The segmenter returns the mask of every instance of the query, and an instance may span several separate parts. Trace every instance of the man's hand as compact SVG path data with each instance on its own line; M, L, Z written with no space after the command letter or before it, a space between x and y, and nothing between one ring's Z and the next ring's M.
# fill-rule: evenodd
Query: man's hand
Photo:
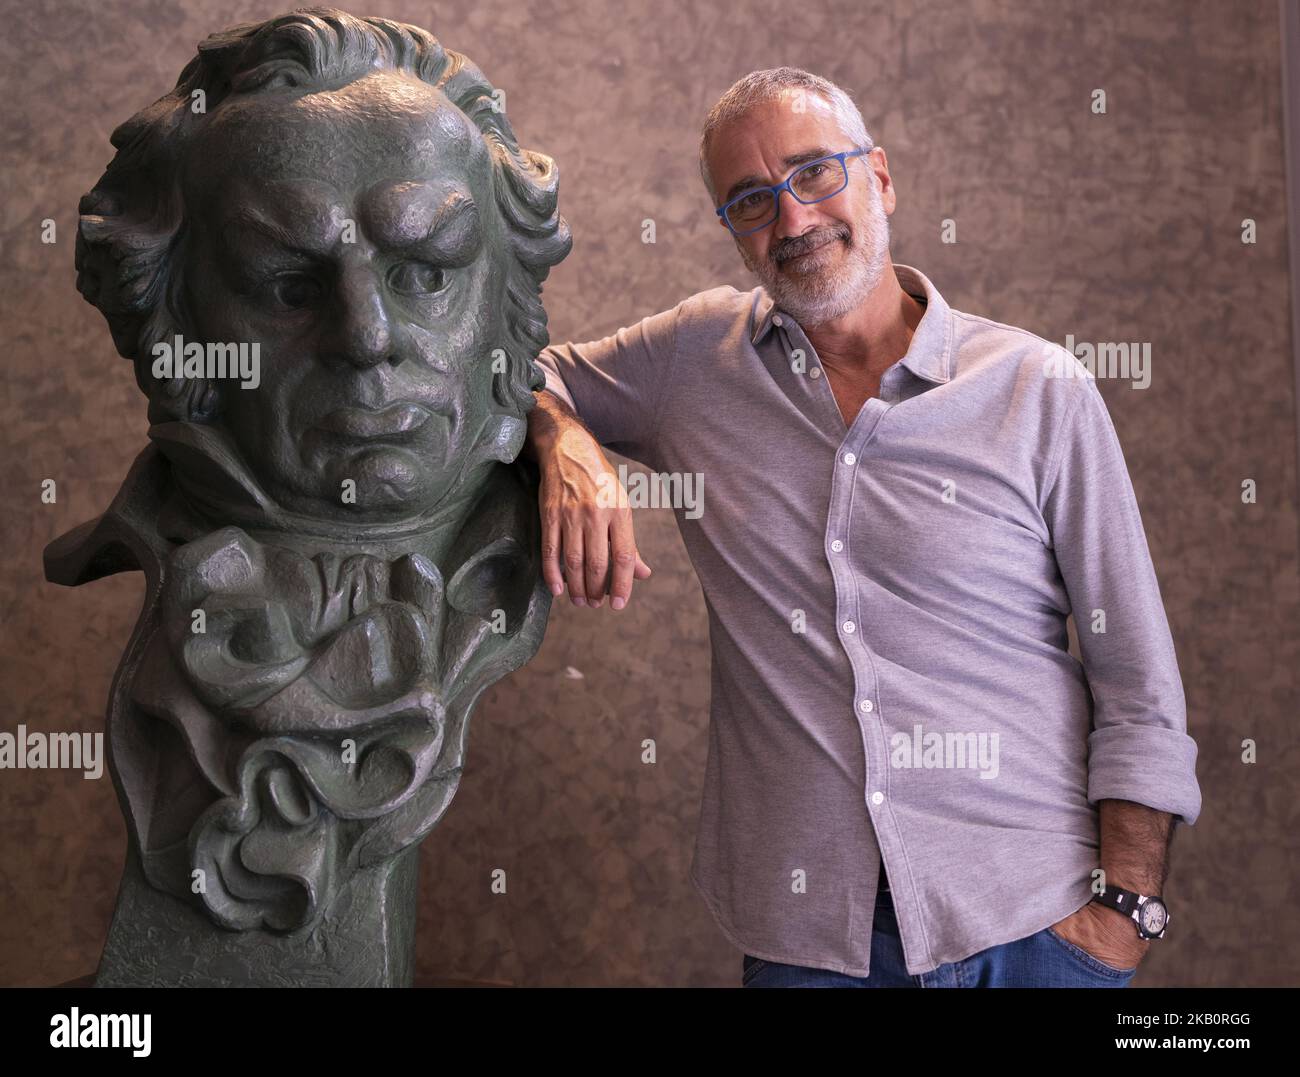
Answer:
M540 473L539 511L541 516L543 576L555 597L564 593L566 583L574 605L600 607L608 590L613 609L622 609L630 597L634 579L648 579L652 570L639 558L626 492L597 441L560 399L545 390L537 392L538 406L529 414L529 432L525 451L537 461Z
M1138 936L1135 922L1117 911L1091 901L1083 907L1052 926L1052 930L1104 963L1118 969L1132 969L1137 967L1151 945L1151 941Z

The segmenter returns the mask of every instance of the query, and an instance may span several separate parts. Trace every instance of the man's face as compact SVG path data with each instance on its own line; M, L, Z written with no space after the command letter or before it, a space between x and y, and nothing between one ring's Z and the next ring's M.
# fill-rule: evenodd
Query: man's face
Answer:
M870 154L847 159L849 183L837 196L809 205L802 204L782 191L777 221L765 228L735 240L748 269L755 273L779 306L806 327L830 320L861 304L890 265L888 216L897 204L883 149L875 148ZM720 205L749 188L779 184L798 166L815 158L856 148L844 134L828 102L816 94L788 92L752 108L745 115L716 132L709 147L708 162Z
M262 95L231 103L216 113L187 161L185 195L191 233L183 256L187 306L200 342L260 343L261 384L245 390L234 379L219 383L221 418L261 483L281 505L299 513L334 515L342 510L377 519L409 517L436 505L457 475L491 408L492 352L503 332L504 271L499 219L493 204L490 155L478 130L441 92L413 78L385 71L331 92ZM355 505L344 497L349 479L355 486Z

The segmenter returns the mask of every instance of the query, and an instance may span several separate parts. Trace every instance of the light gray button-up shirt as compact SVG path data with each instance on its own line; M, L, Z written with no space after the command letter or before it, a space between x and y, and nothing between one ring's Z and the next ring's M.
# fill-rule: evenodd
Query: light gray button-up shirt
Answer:
M766 291L716 287L596 342L547 347L539 357L550 390L570 404L602 444L659 472L703 475L703 512L676 508L677 523L706 598L712 651L710 746L691 878L731 942L758 958L867 976L881 858L887 869L908 971L915 975L1054 924L1087 903L1099 853L1098 800L1132 800L1195 822L1201 801L1175 653L1122 450L1095 382L1073 355L1026 331L951 309L924 274L895 264L900 285L927 305L909 347L847 429L813 347L794 319L775 310ZM1069 653L1066 620L1074 611L1083 663Z

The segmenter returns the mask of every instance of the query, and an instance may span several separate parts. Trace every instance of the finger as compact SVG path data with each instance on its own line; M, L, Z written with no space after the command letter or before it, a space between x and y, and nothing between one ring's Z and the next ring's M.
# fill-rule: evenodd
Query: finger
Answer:
M563 531L563 561L565 568L565 577L571 599L576 606L586 606L584 579L584 540L581 525L575 518L570 517L565 519Z
M561 542L561 528L559 514L555 512L544 512L542 522L542 572L543 578L553 597L559 597L565 590L562 564L560 560Z
M610 591L612 609L619 610L624 608L631 595L635 570L640 560L635 545L634 529L629 511L618 513L611 522L611 548L613 568Z
M596 609L602 605L606 593L607 575L609 564L609 525L607 520L593 520L584 532L585 581L587 602Z
M641 580L649 578L652 574L652 569L643 561L638 552L636 562L636 567L634 573L635 578Z

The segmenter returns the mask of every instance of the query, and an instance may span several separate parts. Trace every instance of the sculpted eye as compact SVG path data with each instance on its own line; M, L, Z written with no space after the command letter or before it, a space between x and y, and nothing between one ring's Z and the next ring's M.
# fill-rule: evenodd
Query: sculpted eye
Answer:
M301 274L285 274L274 278L271 289L275 300L283 307L296 310L314 305L322 298L323 290L319 282L312 277Z
M434 294L444 289L448 283L447 274L441 269L426 262L412 261L399 264L391 270L388 279L390 288L401 294L417 296Z

